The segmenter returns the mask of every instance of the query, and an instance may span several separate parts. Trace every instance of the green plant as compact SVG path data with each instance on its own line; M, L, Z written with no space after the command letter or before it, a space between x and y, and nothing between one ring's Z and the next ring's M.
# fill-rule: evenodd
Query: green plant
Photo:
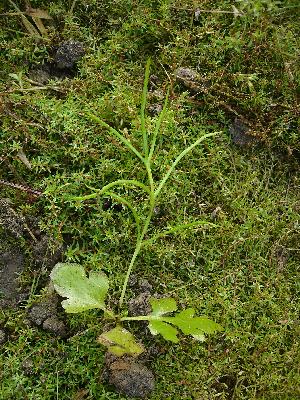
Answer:
M92 309L101 309L104 313L104 317L115 321L117 327L99 336L98 341L108 347L110 351L120 356L126 354L137 355L143 351L143 347L135 341L134 336L122 327L122 323L126 321L148 321L150 330L153 335L161 334L167 340L178 343L178 328L185 334L191 335L198 340L204 340L204 334L213 333L221 329L221 326L205 317L194 317L195 309L189 308L172 316L168 314L177 311L176 301L172 298L153 298L149 300L153 311L148 315L129 317L123 311L124 299L129 279L137 257L143 247L159 238L182 230L204 225L215 225L202 220L187 224L176 225L147 239L145 237L154 212L156 201L169 178L179 161L205 139L215 136L217 132L205 134L180 153L159 183L155 184L152 172L152 162L157 139L166 110L168 101L168 94L167 94L163 109L157 120L155 128L149 144L145 115L147 91L150 69L150 60L148 60L146 67L140 117L143 142L143 150L139 151L135 146L118 131L90 112L86 113L87 117L93 121L108 129L110 133L127 147L133 153L137 156L147 173L148 185L138 180L116 180L99 189L91 188L94 192L88 195L70 198L75 201L83 201L107 195L127 206L132 212L137 228L137 237L135 249L127 270L119 300L119 312L115 313L104 303L109 287L109 280L103 272L92 271L87 279L83 266L78 264L68 263L57 263L51 274L51 278L57 292L62 296L68 298L61 303L67 313L76 313ZM139 216L133 205L125 198L113 192L113 187L134 186L144 191L148 197L148 214L143 218Z

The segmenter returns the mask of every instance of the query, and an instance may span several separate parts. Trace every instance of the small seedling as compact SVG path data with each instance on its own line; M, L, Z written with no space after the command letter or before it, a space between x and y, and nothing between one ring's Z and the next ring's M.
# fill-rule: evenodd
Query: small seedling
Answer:
M107 347L109 351L118 356L126 354L136 356L144 351L143 347L137 342L132 334L122 327L124 321L147 321L150 332L154 335L162 335L164 339L177 343L179 330L184 334L191 335L195 340L204 341L204 335L221 330L220 325L203 316L195 316L195 310L190 308L177 312L177 304L173 298L151 298L150 303L153 311L148 315L129 317L123 307L124 299L130 276L139 253L143 247L159 238L187 229L198 227L202 225L216 225L202 220L187 224L176 225L147 239L145 237L152 218L157 201L170 176L181 159L207 138L215 136L218 132L205 134L180 153L164 176L158 183L154 182L152 171L152 161L156 145L156 141L165 115L168 102L168 93L162 111L157 119L153 134L148 136L145 120L146 97L150 71L150 60L148 60L146 67L140 117L143 142L143 151L140 151L129 142L122 134L95 115L89 112L85 113L89 119L108 129L111 134L128 148L140 161L147 173L148 180L147 184L137 180L119 180L111 182L100 189L91 188L93 193L79 197L71 197L75 202L82 201L106 195L128 207L132 212L137 228L137 237L135 249L127 270L119 300L119 312L112 311L105 302L109 286L109 278L102 272L91 271L88 278L82 265L71 263L58 263L54 268L51 274L51 279L57 292L66 299L62 301L62 305L67 313L77 313L92 309L101 309L104 313L104 318L110 319L115 322L115 327L99 336L98 342ZM123 187L126 186L134 186L144 191L147 195L148 207L148 213L145 217L140 216L133 205L125 198L113 192L113 187Z

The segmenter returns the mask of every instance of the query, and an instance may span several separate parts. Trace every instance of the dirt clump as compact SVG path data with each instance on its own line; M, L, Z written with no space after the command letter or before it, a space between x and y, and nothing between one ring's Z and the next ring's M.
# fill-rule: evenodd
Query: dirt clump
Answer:
M58 315L57 305L58 307L58 297L54 294L49 295L42 301L33 305L28 311L28 319L31 325L43 328L45 330L54 334L59 337L66 337L67 333L66 327L63 321L59 319Z
M17 239L23 236L24 232L26 231L25 222L25 218L14 211L11 204L10 200L6 199L0 199L0 226L4 229L6 233L12 236Z
M110 353L107 353L105 361L106 374L108 378L109 383L113 385L118 392L131 398L147 398L154 389L155 383L155 379L151 370L142 363L131 357L124 357L120 358L115 356Z
M81 42L70 40L61 43L57 50L56 54L54 58L57 68L62 69L69 69L73 68L76 64L85 54L85 50L83 45Z

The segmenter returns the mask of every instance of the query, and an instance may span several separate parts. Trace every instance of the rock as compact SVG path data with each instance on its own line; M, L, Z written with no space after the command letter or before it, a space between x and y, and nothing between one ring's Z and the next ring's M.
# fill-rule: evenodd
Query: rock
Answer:
M149 292L145 292L134 298L129 301L128 309L129 315L134 316L147 315L151 313L151 306L149 302L151 295Z
M0 307L10 306L14 306L18 303L19 299L19 288L18 275L23 271L24 267L24 256L18 248L12 248L0 254L0 295L1 293L0 302Z
M57 297L55 296L51 296L51 297L47 299L48 300L34 305L29 309L28 314L28 318L34 325L38 326L42 326L44 322L45 321L50 318L54 316L56 317L57 309L56 311L57 301Z
M3 345L7 340L7 336L6 332L2 329L0 329L0 345Z
M247 147L252 145L258 142L257 138L252 135L251 136L251 131L249 127L240 119L236 117L233 123L230 127L229 130L232 140L233 143L241 147Z
M57 50L54 60L56 64L59 69L72 69L78 61L82 58L85 53L84 47L83 47L82 43L77 41L70 40L65 42L61 43Z
M0 199L0 224L4 229L6 233L16 238L22 237L26 229L25 224L25 218L19 215L15 212L11 206L11 202L6 199Z
M66 337L66 327L64 323L55 316L53 316L51 317L46 319L43 323L43 329L50 332L55 334L57 336L62 337Z
M109 366L109 383L115 386L116 390L121 394L131 397L142 398L146 398L154 389L155 383L155 379L153 374L150 369L141 363L135 362L133 358L130 362L127 357L127 359L120 359L111 363Z

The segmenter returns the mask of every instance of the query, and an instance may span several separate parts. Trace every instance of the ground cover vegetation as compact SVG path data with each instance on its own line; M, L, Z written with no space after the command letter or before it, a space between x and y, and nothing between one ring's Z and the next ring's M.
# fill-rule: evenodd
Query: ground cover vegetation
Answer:
M152 171L155 182L160 180L182 150L194 143L201 134L220 132L204 141L180 161L157 201L147 239L175 225L203 220L210 222L160 238L142 249L136 261L134 278L150 281L154 293L174 298L182 309L190 307L220 324L224 330L201 343L186 337L174 345L147 334L132 322L127 326L149 347L155 345L158 350L151 366L157 378L150 399L299 399L299 302L299 147L300 143L299 126L299 5L297 0L217 1L76 1L51 1L18 2L8 2L1 6L0 102L1 124L0 138L1 198L11 199L15 211L26 219L39 218L39 228L64 244L63 261L82 264L86 271L103 271L110 279L109 302L116 307L136 239L136 228L131 208L119 198L126 198L142 216L147 212L144 192L123 187L113 196L109 194L98 199L75 200L112 181L134 179L146 183L147 176L138 159L104 127L87 117L88 113L95 115L120 133L138 149L142 150L144 122L149 133L153 134L167 94L169 99L156 144L158 150L153 158ZM2 307L0 324L7 336L0 353L0 398L8 399L126 399L101 377L105 350L95 340L106 327L96 311L69 315L59 312L69 329L66 337L61 338L25 322L28 309L47 294L43 289L51 271L47 266L37 269L30 262L33 256L29 244L34 236L17 238L26 256L26 267L20 277L21 287L29 287L29 296L15 308ZM60 45L71 40L77 42L78 63L61 67ZM149 56L152 61L147 93L145 121L141 122L140 108L145 66ZM2 224L0 248L5 252L14 238L7 238L6 227ZM135 295L133 282L124 299L125 304ZM37 191L20 190L9 182Z

